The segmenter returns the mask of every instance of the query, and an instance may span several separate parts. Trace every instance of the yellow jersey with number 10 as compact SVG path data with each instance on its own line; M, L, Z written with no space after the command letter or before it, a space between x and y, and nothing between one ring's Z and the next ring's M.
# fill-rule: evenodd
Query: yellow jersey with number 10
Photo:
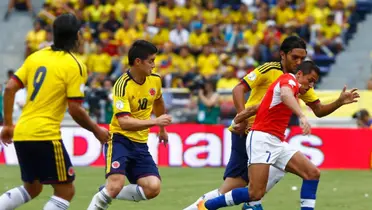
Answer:
M84 96L84 89L87 78L87 71L85 66L74 54L64 51L54 50L49 47L31 54L24 63L15 73L13 77L18 83L22 87L26 88L27 92L27 99L21 115L15 127L13 141L28 141L57 140L61 139L60 126L67 108L67 100L82 100Z
M114 111L110 126L110 133L112 134L116 133L125 136L132 141L142 143L146 143L148 139L149 129L145 129L140 131L132 131L122 130L119 124L118 118L126 115L130 115L133 118L141 120L149 120L152 112L154 101L162 97L162 93L161 89L162 85L160 75L154 74L147 76L145 82L142 84L137 83L133 78L129 71L122 75L116 82L113 88L113 109Z
M241 83L245 85L251 92L249 97L245 105L247 107L259 104L263 98L267 91L270 85L280 77L283 73L282 67L280 62L268 62L256 68L242 79ZM298 96L307 104L314 103L319 101L318 97L312 87L306 94ZM248 122L251 126L254 122L256 116L253 116L248 119ZM234 131L230 125L229 130Z

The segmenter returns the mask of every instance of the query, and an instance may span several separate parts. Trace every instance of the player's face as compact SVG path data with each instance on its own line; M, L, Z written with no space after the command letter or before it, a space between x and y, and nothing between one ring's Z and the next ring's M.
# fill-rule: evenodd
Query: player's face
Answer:
M145 75L150 76L152 72L153 68L155 68L155 59L156 55L154 54L152 55L151 55L146 59L141 61L141 69Z
M318 74L314 71L313 71L309 74L305 75L300 71L297 73L299 74L299 78L298 81L301 85L300 90L300 94L305 94L309 89L314 87L315 83L317 82L319 78Z
M305 49L297 48L295 48L287 53L287 54L282 55L282 58L287 71L293 73L294 73L297 68L302 62L306 57L307 54Z

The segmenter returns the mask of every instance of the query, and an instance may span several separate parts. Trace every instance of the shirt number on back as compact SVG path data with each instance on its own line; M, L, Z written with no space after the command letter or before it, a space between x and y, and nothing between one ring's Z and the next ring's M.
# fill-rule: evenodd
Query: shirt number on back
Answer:
M38 68L35 74L33 83L34 89L30 98L30 101L33 101L38 93L44 81L46 74L46 67L42 66Z

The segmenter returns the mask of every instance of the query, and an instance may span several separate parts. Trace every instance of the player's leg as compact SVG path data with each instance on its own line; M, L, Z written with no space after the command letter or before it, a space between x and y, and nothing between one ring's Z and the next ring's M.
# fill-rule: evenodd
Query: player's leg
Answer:
M202 196L197 199L194 203L184 209L185 210L192 210L197 209L197 204L202 200L207 200L215 198L223 194L232 190L232 189L239 188L247 186L248 182L248 178L247 173L248 175L247 163L248 159L245 147L246 147L246 135L242 135L233 133L231 133L231 151L230 158L225 170L223 178L224 180L220 188L211 191L206 193Z
M300 176L303 180L301 191L301 210L313 210L315 207L316 196L320 175L320 171L306 156L292 148L290 145L284 142L285 149L281 156L278 160L279 167L281 167L287 171Z
M5 209L14 209L20 206L34 198L38 196L42 190L42 186L37 179L38 164L38 160L34 153L36 148L34 142L14 142L15 147L18 160L21 171L21 176L24 183L23 185L14 188L6 192L0 196L0 206Z
M131 184L124 187L116 198L118 199L134 201L138 202L142 200L148 200L156 197L160 193L161 185L161 180L159 172L157 167L151 155L148 150L148 145L145 143L140 143L132 142L128 140L127 143L128 147L132 148L132 152L130 156L130 162L127 166L128 169L126 174L128 179Z
M40 171L38 175L42 184L50 184L54 189L54 193L51 197L49 201L44 205L44 210L63 210L68 209L71 201L75 193L75 189L73 183L75 176L74 170L69 156L63 144L62 140L56 140L50 141L40 142L40 147L44 147L42 155L40 153L40 159L43 159L41 166L46 168Z
M248 188L240 188L234 189L226 194L213 199L206 201L203 205L203 201L200 203L199 208L200 210L204 209L213 210L228 206L238 205L244 202L254 201L258 201L264 196L266 189L269 174L270 164L275 163L280 153L281 149L279 145L280 141L276 142L272 140L270 135L262 132L254 131L250 132L247 138L247 152L249 159L248 165L250 166L248 170L250 182Z
M104 145L104 153L106 161L106 183L104 187L97 193L93 197L89 205L88 210L98 210L107 209L112 200L118 196L124 185L125 181L125 175L126 165L128 161L128 154L129 152L125 146L122 142L120 135L113 135L113 139Z

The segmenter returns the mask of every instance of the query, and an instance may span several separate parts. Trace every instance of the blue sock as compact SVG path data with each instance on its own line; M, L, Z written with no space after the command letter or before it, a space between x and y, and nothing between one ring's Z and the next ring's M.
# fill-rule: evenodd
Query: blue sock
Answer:
M206 201L205 206L208 210L215 210L222 207L232 206L234 205L238 205L244 202L249 202L249 197L248 188L237 188L225 194L213 199Z
M317 187L318 187L319 180L303 180L301 191L301 210L314 210L315 206L316 198Z

